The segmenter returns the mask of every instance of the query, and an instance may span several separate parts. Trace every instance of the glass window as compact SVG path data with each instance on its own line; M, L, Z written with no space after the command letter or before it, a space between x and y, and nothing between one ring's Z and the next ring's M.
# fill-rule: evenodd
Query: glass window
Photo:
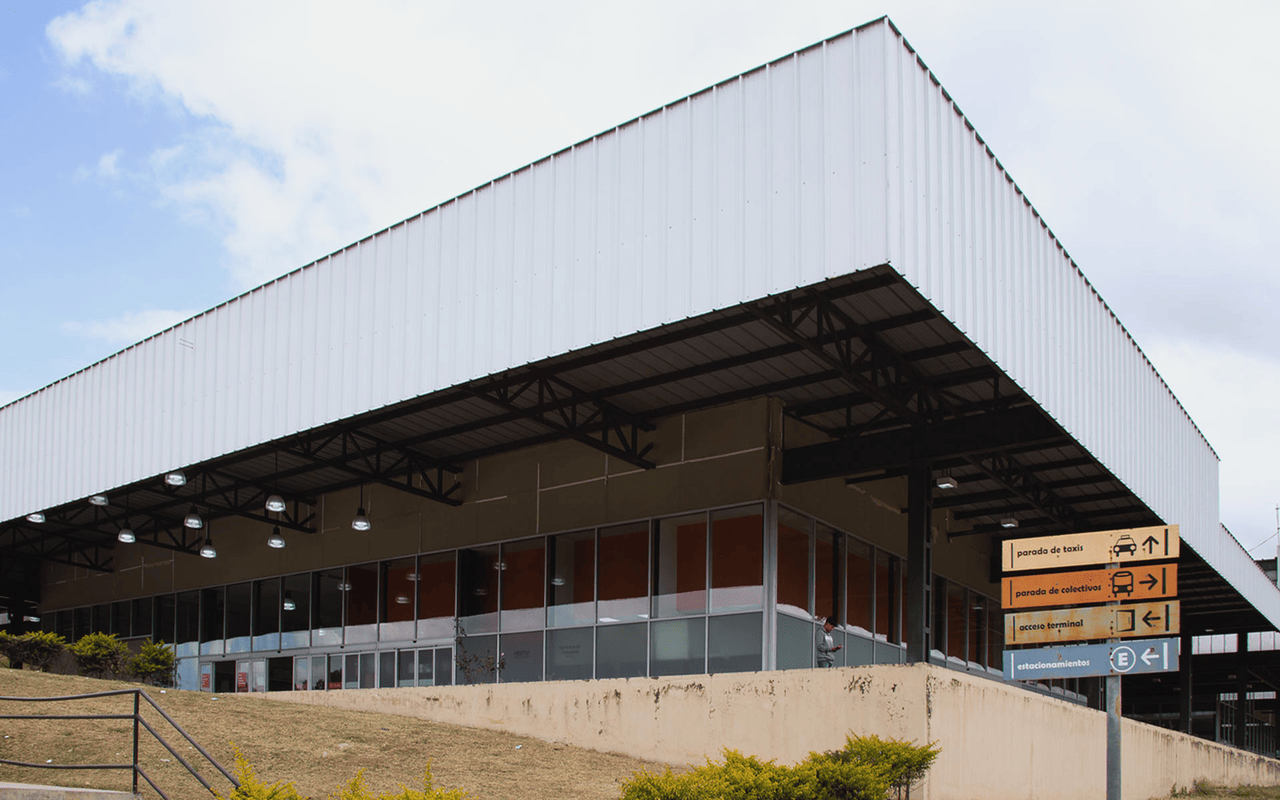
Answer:
M838 595L840 562L838 557L837 540L838 534L828 526L819 523L816 527L815 544L815 617L821 620L833 615L840 622L840 604Z
M549 537L548 544L551 573L549 577L550 597L547 618L547 626L556 627L592 624L595 620L595 536L593 530Z
M57 613L57 632L69 643L74 642L74 610L62 610Z
M301 691L309 690L311 686L310 674L311 658L305 657L298 657L294 659L294 667L293 686L294 690Z
M986 626L986 599L973 592L969 592L969 628L968 655L967 660L975 664L985 664L985 652L983 636Z
M418 591L417 634L418 639L453 639L456 590L456 569L454 552L423 556L419 560L417 587Z
M815 642L816 630L813 622L785 614L779 613L777 617L777 642L776 665L778 669L808 668L813 666L815 651Z
M226 653L248 652L251 645L251 607L252 585L246 582L227 586L225 595L226 623Z
M346 612L344 644L376 642L378 617L378 586L379 568L377 563L348 567L346 571Z
M642 623L601 627L596 629L596 678L644 677L647 673L648 648L647 643L647 626Z
M94 631L100 631L104 634L114 634L122 639L129 639L129 600L120 600L120 602L107 605L97 605L93 607L91 624Z
M417 579L416 558L411 557L382 563L382 585L380 639L384 641L410 640L415 638L415 611L414 607Z
M225 590L221 587L201 589L200 618L200 655L214 655L223 653L225 597Z
M376 653L369 652L360 654L360 673L359 688L375 688L377 676L376 659Z
M344 667L342 688L347 689L356 689L361 687L360 674L361 659L359 654L347 654L344 659Z
M458 551L459 566L458 608L461 628L466 636L497 631L498 591L499 578L497 545L479 548L465 549Z
M454 666L453 649L448 647L435 649L435 663L434 667L435 685L446 686L453 684Z
M707 572L706 565L707 524L705 513L661 520L658 536L655 542L653 615L659 617L668 617L701 614L705 613L707 608L706 587Z
M312 646L334 646L343 644L343 610L346 585L342 569L336 569L313 573L312 592Z
M667 620L651 624L650 674L654 677L670 675L705 673L705 647L706 617Z
M267 650L280 649L281 607L280 578L272 578L253 582L253 650Z
M396 653L393 651L384 651L379 654L379 679L378 684L379 688L394 688L396 685Z
M175 631L176 621L176 595L164 595L156 598L156 623L154 636L156 640L174 644L177 640Z
M781 507L778 512L777 593L778 610L786 610L806 617L810 616L809 585L810 535L812 519Z
M763 518L760 506L745 507L712 512L711 551L711 609L717 611L729 611L759 609L763 607Z
M873 630L872 615L874 579L872 565L872 547L847 535L845 539L846 583L846 624L855 632L870 636Z
M967 624L964 588L956 584L949 584L947 595L947 654L949 658L964 661L966 654L966 642Z
M501 602L500 630L507 631L538 629L544 626L546 589L545 566L546 551L544 538L540 538L502 545L501 560L498 565L501 578L500 598ZM539 675L541 670L539 654Z
M590 679L593 673L592 656L594 631L589 627L563 630L551 630L547 632L547 680L567 680Z
M200 615L199 610L200 596L198 591L190 591L177 594L175 604L176 621L175 644L175 656L186 656L197 655L199 650L199 637Z
M760 671L762 667L763 652L762 639L762 615L758 613L716 616L708 618L707 671L711 673L742 672Z
M343 656L340 654L333 654L328 657L327 680L327 689L334 690L343 689Z
M397 672L398 676L397 687L411 687L415 685L416 675L417 651L413 650L399 650L397 656ZM421 685L431 685L427 683Z
M879 639L895 643L900 642L898 604L902 600L898 585L899 579L898 559L883 551L877 551L875 583L876 595L876 622L875 635Z
M326 656L311 656L311 677L313 690L325 690L327 682L326 679Z
M470 636L457 640L458 650L456 660L458 682L464 685L492 683L496 680L496 669L501 666L497 648L497 637L493 635L485 636Z
M933 579L932 597L933 601L931 639L932 637L932 654L941 659L946 657L947 633L947 579L935 575Z
M601 529L599 539L597 620L602 623L626 622L649 618L649 526L646 522Z
M997 670L1003 670L1004 629L1003 610L993 602L988 605L987 637L988 655L987 665Z
M501 634L500 639L500 656L503 667L501 674L501 682L508 683L541 681L543 674L543 631L531 631L511 634Z
M416 685L421 686L430 686L434 685L433 672L433 650L429 649L425 649L416 651L417 655ZM410 685L414 685L411 680Z
M310 643L311 576L308 572L284 577L282 581L283 595L281 601L281 647L285 649L301 647L307 647Z
M134 637L153 637L152 627L153 619L154 599L150 597L136 599L132 600L130 635Z

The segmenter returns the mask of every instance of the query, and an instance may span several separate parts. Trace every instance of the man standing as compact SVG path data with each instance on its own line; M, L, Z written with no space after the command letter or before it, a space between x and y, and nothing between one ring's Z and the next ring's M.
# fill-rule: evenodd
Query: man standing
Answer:
M816 638L816 659L818 668L832 668L834 664L834 653L842 649L843 645L835 645L831 633L837 623L835 616L828 616Z

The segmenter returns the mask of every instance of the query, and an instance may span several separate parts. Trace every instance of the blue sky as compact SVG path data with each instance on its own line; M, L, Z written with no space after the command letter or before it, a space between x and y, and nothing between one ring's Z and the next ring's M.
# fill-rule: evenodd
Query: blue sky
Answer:
M360 3L289 2L117 0L89 3L7 3L0 7L0 264L1 404L34 391L177 321L550 152L736 73L889 12L1166 379L1222 458L1222 520L1259 556L1273 554L1279 493L1269 475L1279 446L1280 349L1271 330L1279 297L1280 159L1273 143L1280 119L1271 96L1280 73L1270 36L1280 25L1280 6L1260 0L1203 4L1167 2L1040 4L1000 0L949 2L648 2L642 15L619 4L549 0L545 3Z

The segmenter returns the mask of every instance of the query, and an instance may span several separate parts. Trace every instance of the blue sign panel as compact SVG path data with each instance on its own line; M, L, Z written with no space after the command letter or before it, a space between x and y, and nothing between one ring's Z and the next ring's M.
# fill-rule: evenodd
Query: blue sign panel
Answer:
M1127 643L1078 645L1018 650L1005 650L1004 655L1004 677L1008 680L1031 680L1088 677L1174 671L1178 669L1178 638L1135 640Z

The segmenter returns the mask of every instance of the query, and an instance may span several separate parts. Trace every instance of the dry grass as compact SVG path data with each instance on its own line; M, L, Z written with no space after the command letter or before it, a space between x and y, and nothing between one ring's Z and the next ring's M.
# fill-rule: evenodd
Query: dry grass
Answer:
M1210 799L1231 798L1243 798L1247 800L1280 800L1280 787L1267 787L1253 786L1227 787L1216 786L1206 782L1198 782L1194 786L1178 792L1171 797L1176 798L1206 798Z
M232 742L239 746L263 781L291 780L305 797L324 798L364 767L369 786L379 792L419 784L424 766L430 762L438 786L463 788L481 800L546 800L552 798L618 798L620 783L638 769L661 769L660 764L502 733L434 723L397 716L264 701L260 698L149 688L152 699L230 770L233 761ZM0 758L35 763L132 763L132 723L126 720L52 721L4 720L0 722ZM0 696L34 697L89 693L133 686L110 681L0 669ZM127 771L53 771L0 765L0 781L127 790L132 782ZM210 795L143 729L139 762L171 798L198 798ZM71 702L20 702L0 704L0 714L75 714L132 713L132 696L122 696ZM207 765L191 760L199 756L143 701L143 716L223 794L231 785Z

